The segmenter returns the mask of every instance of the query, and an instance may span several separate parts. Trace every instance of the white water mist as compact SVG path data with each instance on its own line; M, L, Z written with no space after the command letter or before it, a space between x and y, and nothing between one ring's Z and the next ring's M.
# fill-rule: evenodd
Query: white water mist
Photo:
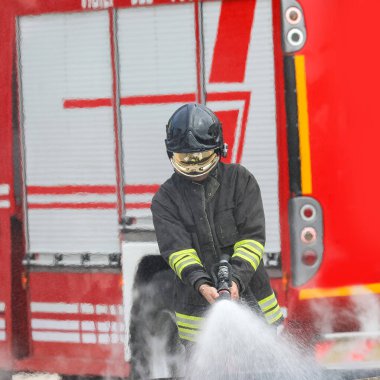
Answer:
M244 380L249 379L272 380L276 379L308 380L323 379L322 371L307 353L302 353L292 344L277 336L275 328L269 326L245 306L231 301L221 301L214 305L206 316L202 331L194 348L189 362L186 380Z
M369 294L364 296L352 296L351 300L354 306L354 311L360 325L360 332L373 332L380 333L380 300L376 294Z

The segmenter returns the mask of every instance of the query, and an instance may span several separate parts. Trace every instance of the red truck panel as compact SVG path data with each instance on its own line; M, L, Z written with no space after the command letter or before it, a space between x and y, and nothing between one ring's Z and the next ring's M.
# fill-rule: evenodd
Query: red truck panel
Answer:
M365 283L378 282L380 277L380 266L378 262L378 253L380 249L380 242L377 238L377 218L380 212L380 206L378 200L378 143L380 136L380 129L376 127L378 123L378 95L380 84L380 57L375 51L380 3L375 0L367 1L358 8L358 3L352 2L331 1L324 3L304 0L300 2L303 8L307 24L308 40L301 54L305 54L308 101L313 188L313 196L322 204L324 216L325 240L324 260L318 273L307 285L329 287Z

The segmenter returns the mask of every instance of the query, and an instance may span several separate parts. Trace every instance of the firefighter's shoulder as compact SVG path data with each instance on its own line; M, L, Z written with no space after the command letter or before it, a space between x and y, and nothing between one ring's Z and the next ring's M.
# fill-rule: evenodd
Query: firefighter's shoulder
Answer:
M155 194L152 199L152 205L155 203L168 204L172 203L175 197L176 197L177 191L176 186L174 182L174 174L162 184L160 186L158 190Z
M244 165L237 163L220 163L220 166L225 175L230 176L235 176L243 178L255 178L252 172L247 169Z

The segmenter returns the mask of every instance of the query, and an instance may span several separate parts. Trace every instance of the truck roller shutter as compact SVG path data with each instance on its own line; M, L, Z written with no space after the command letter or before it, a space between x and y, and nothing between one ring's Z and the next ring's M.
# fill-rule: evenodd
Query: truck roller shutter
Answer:
M117 17L117 27L119 58L121 104L121 117L123 128L124 176L126 183L126 200L127 216L135 218L137 222L136 226L153 229L150 207L152 197L159 187L173 172L166 153L164 141L166 137L166 124L172 113L184 103L196 101L197 81L194 4L180 4L149 7L119 9Z
M205 76L205 85L207 105L217 113L221 120L229 147L230 160L244 165L254 174L257 179L261 189L266 219L266 238L265 253L278 255L281 250L279 220L278 170L276 127L273 38L272 23L272 3L267 0L237 0L235 1L222 1L204 2L203 7L203 25Z
M115 144L113 110L111 106L112 92L112 75L110 45L109 16L108 12L101 11L90 13L52 14L37 16L24 16L19 18L18 35L21 123L23 133L24 161L24 176L26 195L26 216L28 252L46 254L58 253L69 254L82 253L99 254L119 252L116 183Z

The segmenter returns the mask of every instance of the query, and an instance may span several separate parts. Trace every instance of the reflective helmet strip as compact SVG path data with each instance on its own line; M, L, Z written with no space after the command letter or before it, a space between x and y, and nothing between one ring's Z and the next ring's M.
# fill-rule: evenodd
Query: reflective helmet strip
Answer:
M264 248L262 244L254 240L244 240L237 242L234 246L234 253L231 258L238 257L250 263L255 272L262 258L264 252Z
M186 340L193 341L194 343L199 332L200 327L202 322L204 318L187 315L175 312L176 321L180 338Z
M266 319L269 324L273 324L275 322L283 316L282 312L279 306L276 298L273 292L271 295L259 301L258 302L259 305Z
M172 253L169 257L168 261L170 266L180 279L182 280L181 272L187 267L191 265L197 265L203 267L203 266L195 250L193 249L187 249Z

